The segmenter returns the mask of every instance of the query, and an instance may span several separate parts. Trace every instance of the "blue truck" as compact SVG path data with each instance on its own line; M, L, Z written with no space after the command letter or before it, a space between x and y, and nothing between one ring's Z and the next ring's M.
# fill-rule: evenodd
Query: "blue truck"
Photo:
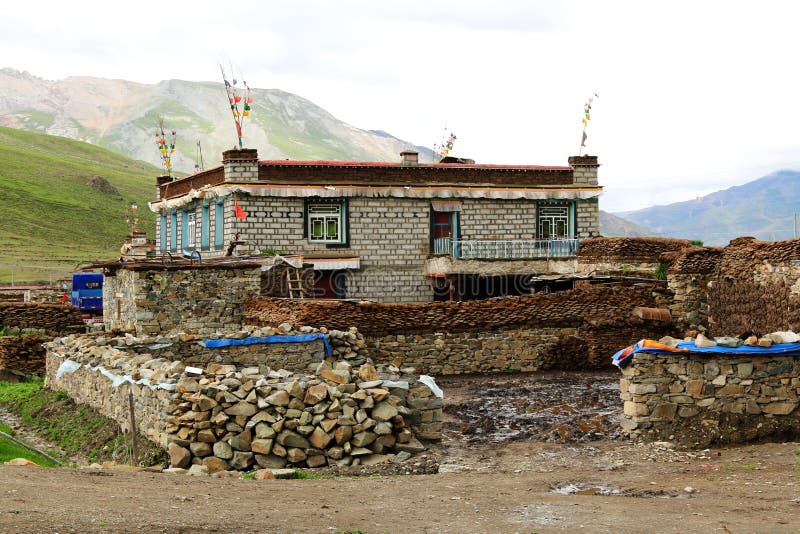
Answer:
M72 276L72 281L71 304L79 309L83 316L85 322L95 322L102 321L103 315L103 273L74 273Z

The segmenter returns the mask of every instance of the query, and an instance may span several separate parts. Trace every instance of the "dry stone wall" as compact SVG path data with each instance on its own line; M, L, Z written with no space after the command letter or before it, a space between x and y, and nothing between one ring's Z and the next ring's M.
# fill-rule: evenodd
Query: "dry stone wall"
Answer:
M685 445L701 447L714 443L738 443L762 439L798 439L800 435L800 358L774 355L767 357L685 354L657 355L638 353L624 370L620 385L621 397L624 402L624 414L621 423L623 430L633 438L647 440L675 440Z
M234 267L161 268L157 269L138 268L125 268L105 277L103 299L106 330L134 332L138 335L149 334L163 334L182 331L203 335L223 331L238 330L242 323L243 303L251 295L258 294L260 287L260 269L250 265Z
M187 368L183 361L166 359L151 353L138 353L127 348L164 345L151 338L88 336L72 336L55 340L47 345L47 384L49 388L66 390L77 402L90 404L128 429L128 393L132 391L138 430L153 441L167 447L174 468L198 464L208 473L223 470L247 470L257 467L349 465L395 458L403 459L426 448L418 439L441 440L442 400L415 376L393 366L374 366L368 361L354 367L359 358L318 360L312 372L296 372L259 365L207 363L202 369ZM336 348L340 355L349 353L356 344L345 334Z

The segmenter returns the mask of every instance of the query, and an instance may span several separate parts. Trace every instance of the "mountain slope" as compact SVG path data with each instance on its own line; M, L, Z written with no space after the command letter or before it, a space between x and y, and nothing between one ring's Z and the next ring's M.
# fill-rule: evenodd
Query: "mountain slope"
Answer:
M159 154L154 143L154 131L160 117L167 128L178 130L174 168L188 172L192 171L197 159L197 141L201 142L205 167L211 167L218 163L222 151L233 147L238 141L222 83L169 80L154 85L87 77L71 77L55 82L4 67L0 72L0 125L77 139L101 146L133 158L160 165ZM245 146L257 148L262 159L315 159L385 161L397 161L401 150L411 148L412 144L381 132L365 131L344 123L306 99L277 89L253 89L252 115L244 123ZM430 161L431 151L423 148L421 157Z
M602 210L600 210L600 234L606 237L636 237L659 236L659 234L643 227L623 218Z
M153 198L158 169L144 163L130 160L107 150L72 140L0 127L0 214L0 282L9 282L13 271L15 280L43 280L54 279L72 270L80 262L115 258L127 232L126 217L131 200L139 205L140 227L153 237L154 217L145 205Z
M785 240L793 237L794 212L800 211L798 203L800 196L800 171L780 171L739 186L733 187L692 200L617 214L629 220L670 237L702 240L707 245L723 245L738 236L753 236L765 241Z

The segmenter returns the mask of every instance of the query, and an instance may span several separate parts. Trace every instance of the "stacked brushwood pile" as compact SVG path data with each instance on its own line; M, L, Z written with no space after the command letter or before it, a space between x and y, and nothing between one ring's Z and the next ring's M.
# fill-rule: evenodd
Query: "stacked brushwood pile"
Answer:
M6 372L19 376L42 375L45 370L45 350L42 345L44 340L37 336L25 335L20 337L10 336L0 337L0 368Z

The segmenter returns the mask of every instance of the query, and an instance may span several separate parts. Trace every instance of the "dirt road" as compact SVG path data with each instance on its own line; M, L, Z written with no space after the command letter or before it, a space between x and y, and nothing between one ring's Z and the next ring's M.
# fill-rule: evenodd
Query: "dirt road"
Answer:
M111 469L101 471L0 466L0 532L313 532L362 531L366 533L443 532L464 533L511 532L796 532L800 531L800 443L765 444L701 451L680 451L666 444L638 445L619 440L584 441L603 425L590 425L586 434L575 434L581 425L562 417L578 404L601 411L595 421L614 426L601 393L593 408L584 398L566 399L575 392L560 386L567 397L540 395L527 377L508 377L492 384L524 392L510 400L518 414L544 414L542 436L556 436L547 428L566 428L567 442L533 442L516 421L498 425L474 424L488 416L468 402L484 381L447 382L450 405L464 407L447 413L452 429L441 446L428 451L426 460L439 462L439 474L332 478L315 480L251 480L202 478ZM540 386L551 392L553 381L544 380ZM515 399L531 398L528 407ZM551 401L559 410L542 408ZM522 438L511 442L499 436Z

